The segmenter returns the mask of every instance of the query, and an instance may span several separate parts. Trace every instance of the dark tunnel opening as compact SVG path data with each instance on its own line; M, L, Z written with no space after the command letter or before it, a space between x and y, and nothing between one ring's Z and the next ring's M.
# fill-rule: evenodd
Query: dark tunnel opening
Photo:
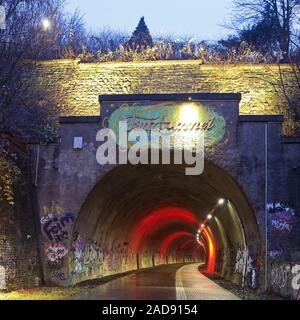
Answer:
M242 190L233 178L222 169L206 160L204 174L197 176L186 176L184 165L120 165L108 172L95 186L86 199L80 210L73 232L73 239L71 245L74 256L69 259L69 271L77 283L95 277L104 276L136 269L174 263L205 262L205 271L218 274L230 280L240 284L243 280L239 273L235 272L237 267L236 258L239 250L247 250L260 261L260 246L258 225L253 211ZM102 269L96 267L88 274L76 267L76 260L80 259L80 249L83 242L90 243L82 257L90 256L94 253L93 246L97 246L102 254L94 259L102 260Z

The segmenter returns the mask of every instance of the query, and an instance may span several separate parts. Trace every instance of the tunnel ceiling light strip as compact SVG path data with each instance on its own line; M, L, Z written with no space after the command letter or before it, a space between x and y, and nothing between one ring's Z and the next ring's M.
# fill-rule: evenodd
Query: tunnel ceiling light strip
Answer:
M208 221L212 219L213 218L213 214L214 214L218 207L224 204L226 200L222 198L221 197L218 201L217 205L212 208L207 215L205 221L200 225L200 229L197 232L197 236L201 233L201 229L205 228L206 225Z
M210 231L210 229L206 227L207 222L211 220L213 217L213 215L219 206L222 206L226 201L225 199L221 198L220 198L215 206L211 209L209 213L207 214L206 219L200 226L200 228L197 232L196 236L196 240L199 245L200 246L204 246L205 250L206 249L204 245L200 240L199 237L202 232L207 241L208 247L208 257L207 262L208 260L206 272L213 273L215 268L215 262L216 248L213 236Z
M218 204L221 205L223 205L225 203L225 199L222 198L218 200Z

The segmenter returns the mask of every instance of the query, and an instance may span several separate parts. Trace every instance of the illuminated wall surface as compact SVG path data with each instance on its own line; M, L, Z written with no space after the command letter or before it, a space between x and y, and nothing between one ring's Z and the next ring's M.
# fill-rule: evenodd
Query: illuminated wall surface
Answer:
M223 93L242 93L242 100L240 106L240 114L286 114L286 103L283 98L278 96L274 87L278 84L278 65L200 65L199 61L177 61L113 63L93 63L81 64L73 60L55 60L39 64L36 75L30 78L33 82L32 87L48 92L64 115L98 115L99 109L98 94L170 93L214 92ZM288 66L282 66L285 80L293 86L293 78L291 70ZM292 124L286 122L284 128L286 134L290 132ZM47 95L43 96L47 99Z

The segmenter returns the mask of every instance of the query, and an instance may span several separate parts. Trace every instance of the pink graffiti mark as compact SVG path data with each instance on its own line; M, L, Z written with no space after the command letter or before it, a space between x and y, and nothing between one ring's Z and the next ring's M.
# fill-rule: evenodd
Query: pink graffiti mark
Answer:
M61 244L50 244L46 249L46 254L48 258L48 260L52 262L56 262L63 258L68 252L68 249L64 246L66 245L59 243Z

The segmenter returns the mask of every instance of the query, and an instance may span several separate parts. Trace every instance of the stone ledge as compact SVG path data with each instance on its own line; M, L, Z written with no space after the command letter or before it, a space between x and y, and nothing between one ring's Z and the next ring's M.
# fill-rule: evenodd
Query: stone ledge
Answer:
M158 101L171 100L176 101L180 100L195 101L235 101L239 102L241 99L241 94L237 93L191 93L181 94L176 93L172 94L125 94L99 95L99 102L110 101L146 101L144 100Z
M282 143L289 144L300 144L300 136L282 136L281 141Z
M282 123L284 120L284 116L282 115L240 115L239 118L239 122L256 122L273 123Z
M63 117L59 117L59 123L61 124L65 124L82 123L98 123L100 120L100 116L65 116Z

